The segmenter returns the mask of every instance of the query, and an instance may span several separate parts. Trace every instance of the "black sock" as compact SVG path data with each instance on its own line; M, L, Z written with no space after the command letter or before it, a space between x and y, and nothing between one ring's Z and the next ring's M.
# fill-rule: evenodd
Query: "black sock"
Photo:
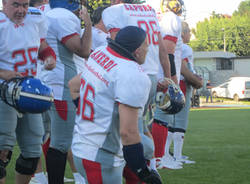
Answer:
M49 184L64 184L64 175L66 163L67 155L67 153L63 153L57 149L49 148L47 153L46 166L47 164L48 180Z

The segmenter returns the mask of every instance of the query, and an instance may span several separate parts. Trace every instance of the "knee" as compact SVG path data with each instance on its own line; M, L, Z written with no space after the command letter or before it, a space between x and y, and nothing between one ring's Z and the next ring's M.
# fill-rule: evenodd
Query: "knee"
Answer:
M20 154L16 162L16 168L15 168L17 172L23 175L31 175L35 173L39 159L40 159L40 157L32 158L25 158Z

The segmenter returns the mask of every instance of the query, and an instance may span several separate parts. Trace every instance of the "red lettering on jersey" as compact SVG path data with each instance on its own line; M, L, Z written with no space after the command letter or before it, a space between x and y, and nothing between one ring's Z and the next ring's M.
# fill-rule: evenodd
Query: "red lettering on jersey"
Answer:
M111 60L104 66L105 71L107 69L115 63L113 62L115 61Z
M133 5L134 10L137 11L138 11L138 6L137 5Z
M100 64L101 60L107 56L103 53L102 52L102 56L97 60L95 61Z
M93 58L96 62L97 60L97 59L103 55L103 52L101 52L94 58Z
M149 11L147 7L145 5L141 6L143 7L144 11Z
M151 6L149 5L147 5L148 10L151 11L153 10Z
M100 66L104 67L105 63L109 61L110 59L107 55L106 57L100 64Z
M130 10L127 4L124 4L124 6L126 10Z
M130 10L134 11L135 10L132 5L129 5Z
M143 11L141 12L145 11L148 12L146 11L151 11L155 12L153 8L152 10L152 7L148 5L140 5L132 4L134 5L130 4L132 5L128 4L124 4L125 9L128 11Z
M115 64L111 66L107 71L108 72L118 64Z

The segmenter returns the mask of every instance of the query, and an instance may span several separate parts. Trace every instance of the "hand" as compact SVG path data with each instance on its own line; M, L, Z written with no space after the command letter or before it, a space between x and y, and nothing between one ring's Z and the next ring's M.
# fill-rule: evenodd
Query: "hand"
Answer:
M45 59L44 64L44 69L49 70L51 70L55 68L56 66L56 60L51 56L49 56Z
M163 91L169 87L167 86L171 83L170 82L169 80L165 80L165 78L160 80L159 79L157 86L157 91Z
M187 84L191 85L193 88L198 89L202 87L203 85L203 79L201 78L202 77L196 74L193 74L193 78L195 79L191 80L186 80Z
M92 26L92 23L90 17L86 8L86 7L83 6L79 13L79 15L80 19L84 21L85 26L90 26L88 25Z
M0 78L5 80L9 80L16 77L23 77L23 75L21 73L13 71L8 70L0 69Z
M142 181L147 183L148 184L162 184L161 178L157 171L154 170L147 167L146 168L137 173L137 175Z

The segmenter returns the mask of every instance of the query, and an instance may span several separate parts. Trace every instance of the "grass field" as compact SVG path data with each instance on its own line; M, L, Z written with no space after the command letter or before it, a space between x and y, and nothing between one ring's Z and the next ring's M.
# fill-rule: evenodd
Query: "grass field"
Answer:
M182 151L197 163L193 165L185 165L183 169L179 170L168 170L164 169L159 171L162 177L164 184L250 184L250 109L203 109L199 110L192 110L190 113L190 122L188 130L185 137L184 150ZM8 167L8 171L7 184L14 184L14 159L13 160ZM72 177L69 167L67 165L66 176ZM14 155L15 159L18 154L18 150L16 148Z

